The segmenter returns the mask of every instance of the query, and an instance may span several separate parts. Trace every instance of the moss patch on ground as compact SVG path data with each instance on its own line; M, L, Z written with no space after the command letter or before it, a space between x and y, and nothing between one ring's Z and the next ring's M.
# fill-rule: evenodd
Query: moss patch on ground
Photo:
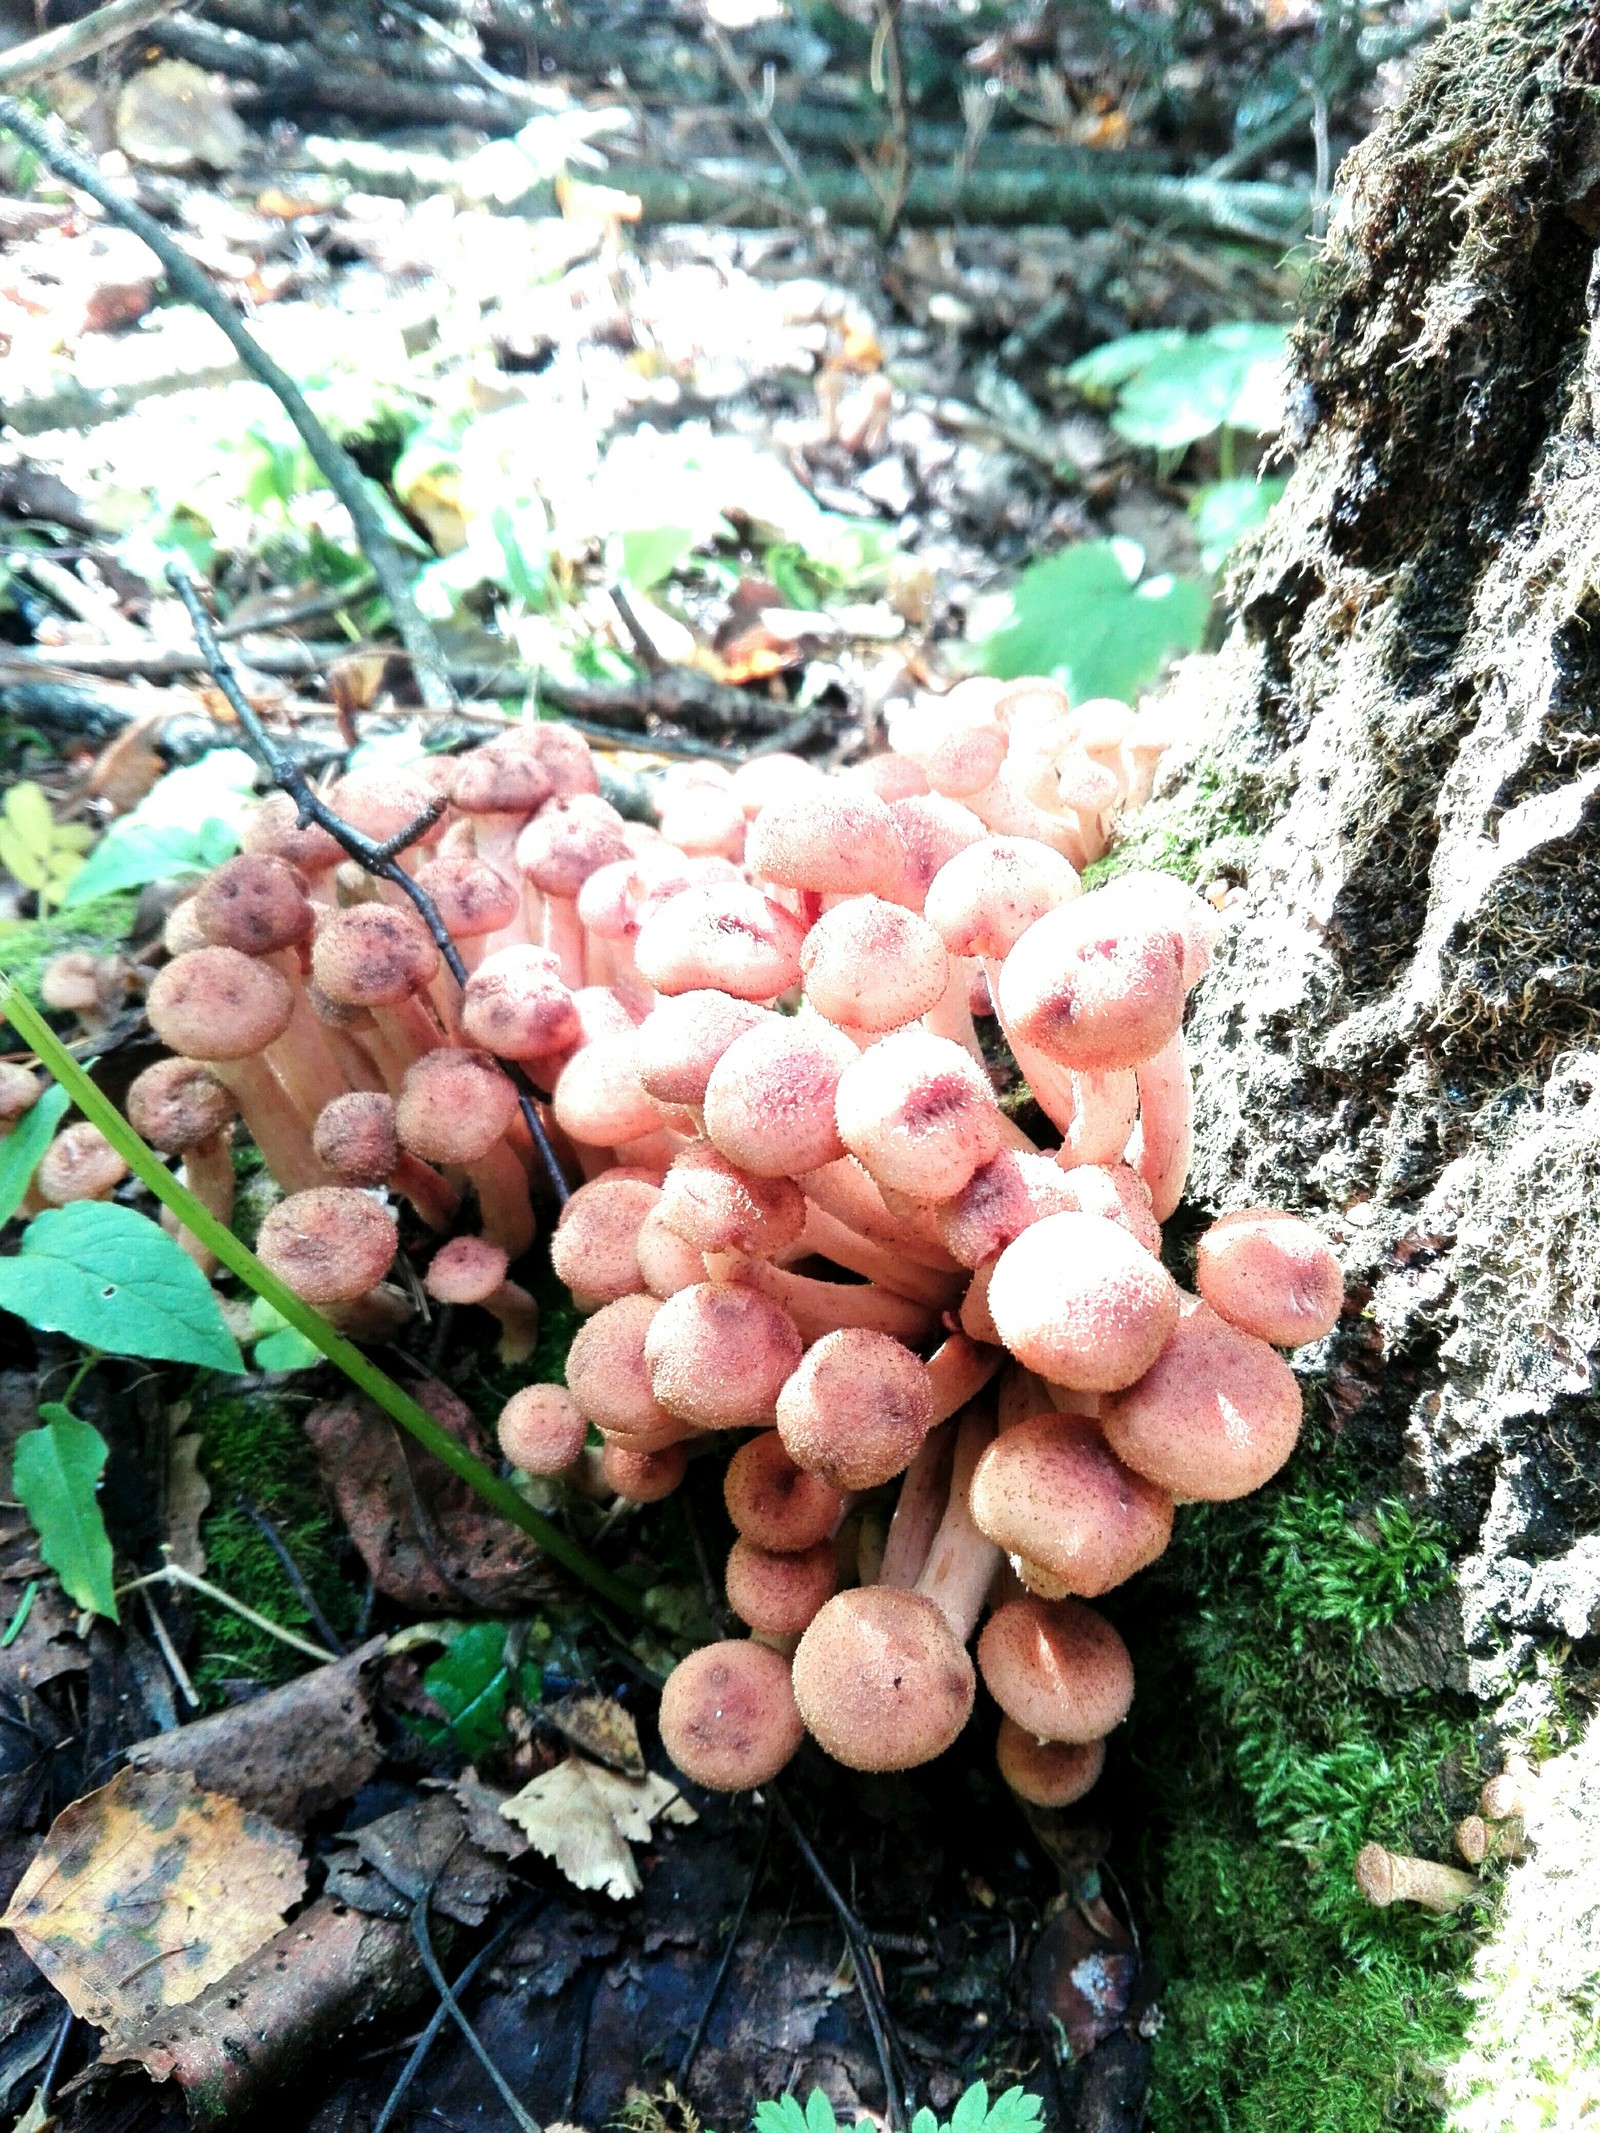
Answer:
M333 1626L345 1635L355 1627L359 1594L342 1565L344 1533L320 1483L301 1422L307 1396L216 1389L197 1405L194 1420L203 1437L202 1465L212 1489L212 1508L200 1525L210 1578L225 1591L282 1626L317 1641L311 1618L269 1540L238 1499L242 1496L268 1517ZM208 1708L223 1702L225 1685L241 1681L270 1686L304 1670L305 1658L217 1604L197 1601L199 1655L192 1674Z
M139 900L134 892L107 895L46 918L22 921L0 929L0 980L14 979L34 1006L42 1006L38 988L44 968L58 955L73 949L107 954L132 933Z
M1441 2065L1459 2046L1468 2013L1457 1986L1476 1946L1472 1919L1436 1920L1405 1907L1375 1912L1355 1892L1351 1863L1365 1841L1445 1859L1453 1821L1468 1809L1479 1778L1469 1699L1442 1692L1387 1696L1363 1650L1367 1639L1449 1581L1441 1535L1384 1487L1384 1478L1337 1442L1306 1446L1271 1488L1238 1504L1184 1508L1170 1555L1116 1613L1133 1650L1141 1684L1129 1738L1144 1890L1137 1903L1164 1986L1149 2122L1155 2133L1364 2133L1380 2127L1437 2128Z

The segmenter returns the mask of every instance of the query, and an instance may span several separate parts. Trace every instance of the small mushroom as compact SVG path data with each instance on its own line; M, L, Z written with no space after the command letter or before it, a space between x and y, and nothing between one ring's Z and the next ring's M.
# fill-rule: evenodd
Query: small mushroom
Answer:
M1133 1696L1133 1671L1126 1647L1114 1627L1095 1611L1072 1599L1049 1602L1031 1598L1008 1601L991 1615L978 1639L978 1661L986 1685L1003 1711L1035 1739L1080 1743L1104 1738L1125 1719Z
M784 1768L801 1744L803 1729L786 1660L758 1642L730 1640L700 1647L677 1665L663 1687L658 1718L662 1744L675 1766L692 1781L714 1791L735 1792L766 1784Z
M938 1605L920 1593L882 1584L840 1592L824 1604L806 1630L793 1658L794 1697L805 1726L833 1759L858 1771L903 1770L929 1762L954 1743L971 1713L976 1690L972 1662Z
M756 1547L773 1552L799 1553L830 1537L843 1516L844 1496L834 1485L794 1463L776 1430L767 1430L745 1442L731 1458L724 1479L724 1498L730 1519L740 1535Z
M1344 1283L1338 1260L1311 1225L1279 1209L1251 1208L1222 1217L1201 1236L1196 1255L1196 1287L1209 1307L1244 1332L1279 1347L1294 1348L1322 1338L1335 1326L1343 1303Z
M1039 1741L1008 1716L1002 1716L996 1743L996 1760L1001 1776L1012 1791L1029 1804L1057 1810L1073 1804L1086 1795L1098 1781L1104 1767L1106 1751L1104 1740L1073 1742Z
M538 1310L528 1291L505 1277L509 1259L503 1249L484 1238L460 1236L445 1243L433 1257L425 1278L425 1288L435 1300L450 1305L479 1305L498 1319L502 1329L497 1351L501 1361L510 1365L524 1360L532 1352L538 1333Z
M1359 1852L1353 1866L1357 1890L1375 1907L1387 1907L1397 1902L1412 1902L1436 1915L1447 1915L1480 1894L1482 1886L1476 1876L1444 1864L1394 1852L1371 1842Z
M558 1385L538 1384L522 1388L503 1406L496 1429L502 1453L513 1466L532 1475L553 1476L568 1471L583 1451L589 1426L569 1392Z

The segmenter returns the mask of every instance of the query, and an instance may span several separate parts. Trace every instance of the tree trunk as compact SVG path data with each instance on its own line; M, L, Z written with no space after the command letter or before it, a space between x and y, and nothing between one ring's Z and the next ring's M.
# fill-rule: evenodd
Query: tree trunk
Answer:
M1600 1632L1600 1436L1593 1402L1600 1323L1600 333L1593 254L1600 223L1600 13L1569 0L1494 0L1426 55L1405 101L1350 162L1299 345L1292 425L1299 466L1263 544L1234 584L1236 626L1203 680L1205 733L1154 818L1209 877L1243 882L1239 911L1197 1000L1198 1133L1189 1198L1210 1211L1263 1202L1307 1210L1342 1249L1355 1306L1320 1358L1333 1415L1400 1463L1408 1485L1457 1535L1468 1674L1477 1695L1534 1713L1534 1652Z

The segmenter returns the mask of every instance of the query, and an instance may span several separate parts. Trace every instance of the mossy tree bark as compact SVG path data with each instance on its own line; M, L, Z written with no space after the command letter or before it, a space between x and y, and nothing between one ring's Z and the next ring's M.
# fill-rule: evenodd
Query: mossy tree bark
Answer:
M1600 1630L1600 1431L1594 1401L1600 1314L1600 364L1600 11L1568 0L1494 0L1427 54L1403 103L1349 163L1298 350L1296 474L1263 544L1234 585L1237 623L1206 680L1210 703L1167 817L1192 843L1225 826L1200 868L1232 867L1244 883L1242 910L1196 1003L1199 1137L1189 1197L1208 1211L1258 1202L1304 1208L1340 1242L1358 1308L1318 1357L1334 1414L1403 1461L1409 1483L1456 1532L1472 1687L1498 1701L1529 1671L1536 1646L1592 1639Z

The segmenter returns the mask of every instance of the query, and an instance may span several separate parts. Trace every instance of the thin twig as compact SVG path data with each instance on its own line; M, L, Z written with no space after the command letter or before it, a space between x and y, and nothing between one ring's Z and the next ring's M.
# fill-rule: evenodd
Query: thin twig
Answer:
M895 151L893 182L885 204L886 212L881 234L885 241L894 236L910 190L913 168L910 119L900 27L901 0L877 0L878 19L872 50L873 86L886 96Z
M342 1657L347 1655L349 1648L332 1626L299 1566L269 1516L241 1492L236 1492L235 1503L251 1520L266 1539L286 1577L316 1630L333 1652Z
M11 47L0 58L0 85L12 87L61 71L134 34L162 16L173 12L184 0L110 0L108 4L82 18Z
M444 2010L456 2024L467 2044L485 2071L521 2133L541 2133L541 2129L522 2106L460 2007L450 1984L439 1965L433 1949L427 1919L430 1892L425 1891L413 1907L411 1918L412 1932L426 1972L441 2000Z
M575 2039L570 2070L561 2113L562 2123L573 2124L583 2070L587 2041L595 2003L603 1977L602 1967L590 1966L589 1974L581 1988L581 2018L574 2022Z
M34 2112L28 2115L36 2117L36 2122L42 2125L50 2123L49 2106L67 2043L76 2019L75 2013L69 2008L63 2017L38 2090L34 2100Z
M236 616L218 624L216 633L220 641L229 641L247 635L289 629L303 622L337 614L342 610L368 597L375 589L376 579L369 571L341 586L327 588L285 604L269 613L240 618Z
M908 2097L902 2095L894 2070L890 2019L873 1964L869 1937L857 1916L830 1877L776 1784L767 1788L774 1808L841 1923L885 2086L886 2112L890 2127L898 2133L906 2126Z
M814 228L824 227L828 219L803 164L774 117L723 27L703 0L699 10L704 33L731 85L742 99L753 122L766 139L805 206L807 218Z
M731 1925L724 1949L689 2042L680 2061L675 2078L676 2089L683 2091L732 1965L755 1889L761 1877L769 1846L774 1814L774 1804L769 1796L753 1867Z
M300 1637L205 1579L170 1561L162 1569L131 1580L117 1587L117 1595L158 1584L182 1585L230 1611L240 1618L320 1664L330 1664L333 1657L327 1650Z
M276 785L295 801L301 828L312 822L325 829L366 872L399 888L417 911L457 984L465 989L469 974L457 947L431 898L397 861L397 854L429 828L442 810L442 801L397 835L380 844L363 835L333 811L310 784L301 768L279 751L240 686L230 660L218 642L199 590L185 567L175 561L168 566L167 578L184 603L208 669L231 707L248 742ZM504 1061L504 1068L517 1089L519 1106L558 1203L564 1205L569 1195L568 1183L548 1139L528 1078L516 1062Z
M405 2096L427 2058L451 2010L442 1997L440 2002L416 2041L373 2127L373 2133L385 2133ZM525 1923L541 1899L530 1898L519 1907L459 1972L451 1989L457 2000L484 1967L498 1955L513 1933Z
M415 662L423 701L432 709L455 708L455 698L433 630L413 600L402 560L365 479L349 454L330 437L292 378L259 344L238 313L157 220L115 192L95 168L13 97L0 96L0 124L23 140L56 175L97 202L112 220L140 237L157 256L173 292L197 307L223 331L248 371L278 397L320 473L349 514L357 538L387 598L401 639Z
M178 1652L162 1615L156 1606L151 1592L147 1589L141 1594L160 1651L181 1693L191 1709L199 1709L200 1698Z

